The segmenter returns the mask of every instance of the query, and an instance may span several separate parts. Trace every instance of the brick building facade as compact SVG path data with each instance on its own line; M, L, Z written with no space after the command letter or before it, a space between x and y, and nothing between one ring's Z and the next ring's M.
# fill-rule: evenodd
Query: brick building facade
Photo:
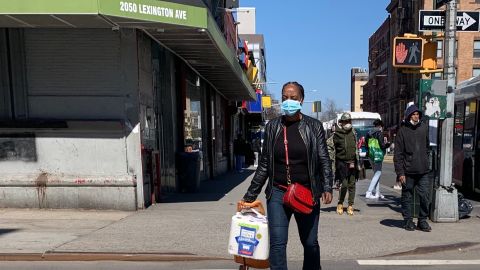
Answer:
M437 36L437 56L438 68L443 68L443 51L444 45L442 32L419 32L419 10L434 10L434 0L392 0L386 8L389 16L369 39L369 81L364 87L364 111L370 111L380 113L390 134L393 135L404 116L404 111L407 103L411 101L417 101L420 80L423 75L404 73L400 70L392 67L392 49L393 39L406 33L432 35ZM456 66L458 83L480 74L480 32L457 32L457 55ZM480 1L464 0L457 0L459 11L475 11L480 9ZM423 78L442 79L442 72L429 75L425 74Z

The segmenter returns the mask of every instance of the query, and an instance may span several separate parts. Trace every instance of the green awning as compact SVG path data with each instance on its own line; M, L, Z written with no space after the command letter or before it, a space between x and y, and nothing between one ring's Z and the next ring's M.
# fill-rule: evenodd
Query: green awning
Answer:
M127 1L113 0L24 0L20 1L0 0L0 28L73 28L135 28L144 30L154 39L173 51L182 58L224 96L231 100L250 100L255 98L255 92L237 61L235 52L227 46L225 39L214 19L206 8L156 0L131 0Z

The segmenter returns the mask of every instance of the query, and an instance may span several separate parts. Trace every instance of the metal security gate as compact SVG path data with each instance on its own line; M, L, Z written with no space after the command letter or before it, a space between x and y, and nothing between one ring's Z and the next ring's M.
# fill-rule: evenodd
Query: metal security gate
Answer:
M120 77L121 72L120 59L120 36L118 32L105 29L25 29L24 32L26 81L28 86L27 92L29 117L40 119L90 119L94 120L105 119L124 119L124 97ZM104 109L107 105L109 110Z
M158 139L159 151L160 179L161 191L174 191L177 187L176 183L175 160L177 129L177 124L176 110L177 98L175 90L174 70L174 58L172 54L164 48L156 43L152 43L152 50L154 77L155 107L155 111L157 115ZM162 196L159 193L156 198Z

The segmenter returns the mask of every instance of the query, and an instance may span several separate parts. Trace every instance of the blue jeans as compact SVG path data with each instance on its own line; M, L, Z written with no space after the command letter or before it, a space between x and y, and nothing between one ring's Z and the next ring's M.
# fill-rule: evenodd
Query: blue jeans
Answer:
M318 232L320 209L319 203L315 206L311 214L307 215L296 213L289 208L283 205L283 199L284 191L273 186L271 198L267 201L267 209L269 226L270 240L270 256L269 254L270 269L275 270L287 270L287 259L286 248L288 240L288 231L290 219L293 214L297 223L301 242L304 248L304 253L303 270L320 270L320 249L318 241Z
M368 189L367 192L374 193L375 195L379 195L380 193L380 184L379 184L382 168L382 163L380 162L378 163L373 163L374 176L373 176ZM375 191L375 192L372 191L376 190Z

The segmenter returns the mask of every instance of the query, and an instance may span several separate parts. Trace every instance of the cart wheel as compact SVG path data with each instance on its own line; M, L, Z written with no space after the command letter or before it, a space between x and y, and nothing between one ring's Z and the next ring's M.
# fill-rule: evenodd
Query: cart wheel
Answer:
M248 266L242 265L240 265L239 268L239 270L248 270Z

